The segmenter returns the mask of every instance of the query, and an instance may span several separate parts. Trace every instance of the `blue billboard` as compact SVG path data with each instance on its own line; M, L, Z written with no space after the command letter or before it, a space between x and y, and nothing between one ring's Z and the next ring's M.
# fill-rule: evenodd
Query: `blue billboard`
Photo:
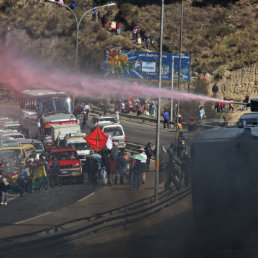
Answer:
M152 81L158 81L159 75L159 52L141 52L109 50L110 51L106 51L105 60L105 72L106 76L116 77L120 78L137 79ZM173 81L178 81L179 54L163 53L162 58L162 82L171 82L173 77ZM190 55L186 54L182 54L181 59L181 71L180 82L190 82L190 64L191 60ZM174 68L172 69L172 63L173 65ZM174 71L172 77L172 71Z

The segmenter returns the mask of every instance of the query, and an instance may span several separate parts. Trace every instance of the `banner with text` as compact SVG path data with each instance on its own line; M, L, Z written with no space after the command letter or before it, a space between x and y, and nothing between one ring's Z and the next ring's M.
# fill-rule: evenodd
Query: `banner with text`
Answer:
M106 76L111 77L125 78L132 79L139 79L153 81L158 81L159 75L159 52L134 52L121 50L121 51L114 50L106 51L105 63L104 67ZM178 81L179 61L179 55L170 53L163 53L162 58L162 82L171 82L173 77L173 81ZM182 54L181 59L181 65L180 82L190 82L190 66L191 58L189 54ZM174 72L172 77L172 64L174 64L173 72Z

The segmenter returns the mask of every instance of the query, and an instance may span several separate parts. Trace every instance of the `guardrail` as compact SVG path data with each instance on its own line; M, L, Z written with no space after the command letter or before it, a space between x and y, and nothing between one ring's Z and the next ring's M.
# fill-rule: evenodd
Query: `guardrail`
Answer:
M136 120L133 122L138 121L142 123L149 122L155 124L157 123L157 119L154 117L142 116L141 114L140 116L134 115L127 113L119 113L119 116L122 117L127 118L129 121ZM218 128L219 126L208 124L198 122L197 127L204 130L207 129ZM99 115L103 115L103 113L102 109L98 107L95 107L91 109L93 112ZM183 127L184 128L188 128L188 124L184 122L182 123ZM168 123L175 126L175 121L169 121ZM114 115L114 112L106 112L109 114ZM163 123L164 119L160 119L160 122Z
M117 208L99 213L89 216L73 220L51 227L31 233L13 236L0 241L0 248L1 254L8 254L13 246L17 251L27 246L27 243L33 244L42 243L42 241L58 241L60 238L69 236L69 241L79 237L84 237L110 229L112 229L141 220L175 204L187 196L191 194L191 188L186 188L180 191L174 192L175 188L171 188L170 190L159 193L158 202L154 202L154 198L153 196L142 199Z

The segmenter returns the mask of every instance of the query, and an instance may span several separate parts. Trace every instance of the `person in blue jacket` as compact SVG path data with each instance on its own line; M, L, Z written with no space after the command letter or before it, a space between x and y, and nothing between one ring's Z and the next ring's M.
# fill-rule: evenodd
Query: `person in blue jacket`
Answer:
M166 128L166 125L168 129L169 127L169 121L170 115L168 111L166 111L163 113L164 123L164 128Z

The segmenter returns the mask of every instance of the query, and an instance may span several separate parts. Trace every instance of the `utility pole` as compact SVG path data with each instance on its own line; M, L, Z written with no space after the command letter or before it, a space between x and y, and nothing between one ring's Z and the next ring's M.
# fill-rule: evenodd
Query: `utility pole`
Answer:
M156 167L155 174L155 189L154 196L156 203L158 200L158 194L159 180L159 176L160 158L159 160L160 152L160 123L161 103L161 98L159 94L158 99L157 118L156 140L156 160L155 169ZM160 31L160 51L159 70L159 82L158 80L159 89L161 89L162 79L162 62L163 42L163 32L164 12L164 0L161 0L161 12Z
M183 0L181 0L181 13L180 30L180 35L179 52L179 58L178 75L178 91L180 91L180 83L181 67L181 63L182 47L182 39L183 23ZM176 142L178 145L178 141L177 140L179 135L178 134L179 130L178 125L179 106L179 100L177 100L177 104L176 117Z

